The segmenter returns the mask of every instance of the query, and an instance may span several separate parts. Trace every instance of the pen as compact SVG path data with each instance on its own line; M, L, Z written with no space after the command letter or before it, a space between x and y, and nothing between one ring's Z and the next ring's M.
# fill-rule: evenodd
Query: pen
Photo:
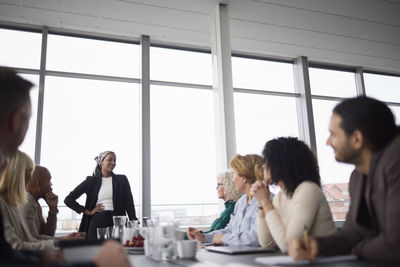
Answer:
M309 238L308 229L306 225L304 225L304 238L305 246L307 254L311 253L310 252L309 245Z

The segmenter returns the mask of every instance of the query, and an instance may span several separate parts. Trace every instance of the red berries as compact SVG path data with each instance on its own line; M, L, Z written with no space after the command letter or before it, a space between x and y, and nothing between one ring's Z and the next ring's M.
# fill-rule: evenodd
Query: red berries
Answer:
M124 246L129 247L143 247L144 245L144 239L142 235L141 237L140 233L138 236L133 236L132 240L126 240Z

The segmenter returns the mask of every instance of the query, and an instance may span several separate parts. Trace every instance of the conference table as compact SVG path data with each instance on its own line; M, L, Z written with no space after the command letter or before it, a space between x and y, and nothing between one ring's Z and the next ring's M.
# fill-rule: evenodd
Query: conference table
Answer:
M257 254L235 255L229 255L207 251L203 248L197 250L196 259L180 259L173 261L155 261L146 257L142 254L129 254L129 259L133 266L138 267L148 267L152 266L173 267L183 266L202 267L207 267L205 266L213 267L228 266L226 267L267 266L254 261L256 257L272 256L283 255L280 253ZM389 267L400 266L400 262L394 263L396 262L369 261L365 260L353 260L349 261L345 261L332 263L321 263L319 264L313 263L305 265L289 265L292 266L310 266L333 267L383 267L381 266ZM278 265L282 267L286 265Z

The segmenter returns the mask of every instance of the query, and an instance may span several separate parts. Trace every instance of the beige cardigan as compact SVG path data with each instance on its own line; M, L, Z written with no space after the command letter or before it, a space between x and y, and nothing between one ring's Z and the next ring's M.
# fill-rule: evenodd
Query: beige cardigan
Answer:
M259 243L262 247L273 248L276 244L282 252L287 252L289 241L295 237L302 237L304 232L304 226L307 226L310 236L322 236L334 233L336 230L332 217L329 206L320 188L314 182L305 181L298 186L290 199L284 192L280 192L273 198L273 205L275 209L267 213L264 220L258 217L257 226Z
M37 239L54 239L57 223L57 214L55 213L48 212L47 222L45 222L42 213L42 209L40 205L28 191L27 193L27 203L23 206L22 210L24 218L32 236Z
M47 248L54 248L54 240L38 240L32 237L24 219L21 212L20 207L9 205L0 195L0 207L3 220L4 228L4 232L5 238L10 245L11 245L13 249L21 250L38 251L43 250Z

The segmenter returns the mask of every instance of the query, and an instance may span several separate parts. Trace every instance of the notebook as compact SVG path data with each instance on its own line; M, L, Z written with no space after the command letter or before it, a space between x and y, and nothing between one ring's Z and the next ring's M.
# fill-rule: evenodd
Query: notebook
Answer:
M278 252L275 250L273 250L260 247L248 246L207 246L209 247L205 247L205 249L211 252L214 252L228 254L232 255L241 254L265 253L269 253Z
M258 257L254 260L257 262L265 265L269 265L273 266L278 265L299 265L315 263L330 263L335 262L350 261L355 260L358 258L354 255L343 255L327 257L320 257L316 259L316 260L312 262L309 260L303 260L297 261L293 260L290 256L283 255L283 256L262 257Z

